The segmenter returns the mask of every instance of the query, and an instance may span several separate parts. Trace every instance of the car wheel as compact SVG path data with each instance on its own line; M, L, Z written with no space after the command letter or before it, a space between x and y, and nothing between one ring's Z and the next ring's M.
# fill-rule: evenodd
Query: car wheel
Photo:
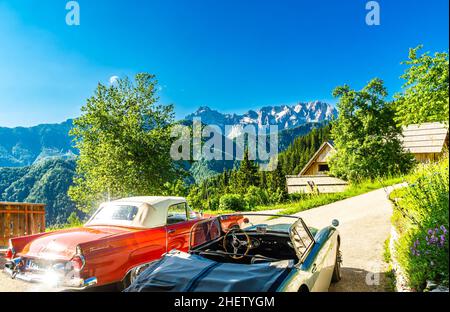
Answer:
M142 265L134 268L128 272L127 276L120 282L118 286L120 291L121 291L127 288L132 284L135 282L138 277L149 265L147 263L146 265Z
M131 271L129 274L129 284L128 286L135 282L139 275L145 268L144 266L140 266L142 267L138 267L132 270Z
M131 285L130 280L130 274L127 274L123 280L118 282L117 281L116 287L117 285L117 290L121 292L122 291L127 288Z
M303 284L299 289L298 292L302 293L306 293L310 291L309 290L307 286Z
M340 247L338 244L337 249L335 263L335 264L331 281L334 283L339 282L341 279L341 270L342 258L342 254L339 247Z

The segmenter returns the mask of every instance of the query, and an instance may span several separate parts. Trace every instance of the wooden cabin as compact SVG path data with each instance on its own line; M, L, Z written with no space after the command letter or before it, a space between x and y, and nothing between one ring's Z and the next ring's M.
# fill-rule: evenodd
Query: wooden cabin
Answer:
M329 170L328 161L329 157L336 151L331 141L328 141L323 143L312 157L304 167L299 174L301 176L309 176L322 175L326 175Z
M401 139L405 150L413 154L417 161L420 162L425 163L437 161L448 148L449 144L449 129L445 124L437 122L430 122L432 123L413 124L403 128Z
M288 193L309 193L313 192L326 193L342 192L347 187L348 183L340 179L326 175L329 171L328 162L329 157L336 151L331 141L324 142L298 175L295 176L291 175L286 177ZM418 162L424 163L437 161L449 147L449 130L447 125L437 122L430 122L432 123L414 124L403 128L401 139L404 150L412 153Z
M331 141L327 141L322 144L298 175L294 175L286 176L287 188L289 194L294 193L332 193L344 191L348 184L347 182L337 178L329 176L328 173L329 169L328 162L329 157L336 151Z
M4 247L8 245L9 238L40 233L45 231L45 205L43 204L20 203L14 202L0 202L0 247Z

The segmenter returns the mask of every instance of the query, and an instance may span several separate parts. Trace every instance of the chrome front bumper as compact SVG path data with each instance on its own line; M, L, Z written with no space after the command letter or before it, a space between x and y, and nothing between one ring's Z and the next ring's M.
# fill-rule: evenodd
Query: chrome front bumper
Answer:
M60 273L49 270L50 271L43 272L23 271L16 268L16 264L14 260L6 262L3 272L9 275L12 279L16 279L32 283L44 283L56 287L62 287L67 289L71 289L82 290L97 285L98 282L96 277L92 277L85 279L73 276L69 278Z

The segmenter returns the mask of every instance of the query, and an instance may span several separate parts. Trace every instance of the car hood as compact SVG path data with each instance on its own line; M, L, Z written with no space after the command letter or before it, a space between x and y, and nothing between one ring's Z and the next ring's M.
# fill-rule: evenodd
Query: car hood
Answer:
M45 259L50 260L70 260L75 254L77 245L88 242L93 241L112 236L135 231L137 229L101 226L82 227L51 232L35 239L25 246L19 254L20 256Z

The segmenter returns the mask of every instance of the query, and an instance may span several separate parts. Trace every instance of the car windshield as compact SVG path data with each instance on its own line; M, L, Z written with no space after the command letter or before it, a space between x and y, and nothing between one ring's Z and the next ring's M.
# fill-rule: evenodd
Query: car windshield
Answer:
M197 223L191 228L190 243L190 249L195 248L209 242L217 239L231 230L237 228L249 232L253 232L261 234L270 233L275 233L286 234L292 237L295 244L301 245L302 249L306 249L310 245L312 238L309 230L298 217L280 216L256 213L252 214L237 213L239 214L223 215L205 220Z
M256 213L252 214L248 214L243 214L225 215L218 217L220 221L221 227L223 232L227 232L231 229L237 227L246 231L267 232L289 233L292 224L296 222L299 218L293 217L278 216L266 214L260 214Z
M91 221L97 222L114 221L133 221L137 214L139 209L135 206L131 205L118 205L108 205L100 209L95 215Z

